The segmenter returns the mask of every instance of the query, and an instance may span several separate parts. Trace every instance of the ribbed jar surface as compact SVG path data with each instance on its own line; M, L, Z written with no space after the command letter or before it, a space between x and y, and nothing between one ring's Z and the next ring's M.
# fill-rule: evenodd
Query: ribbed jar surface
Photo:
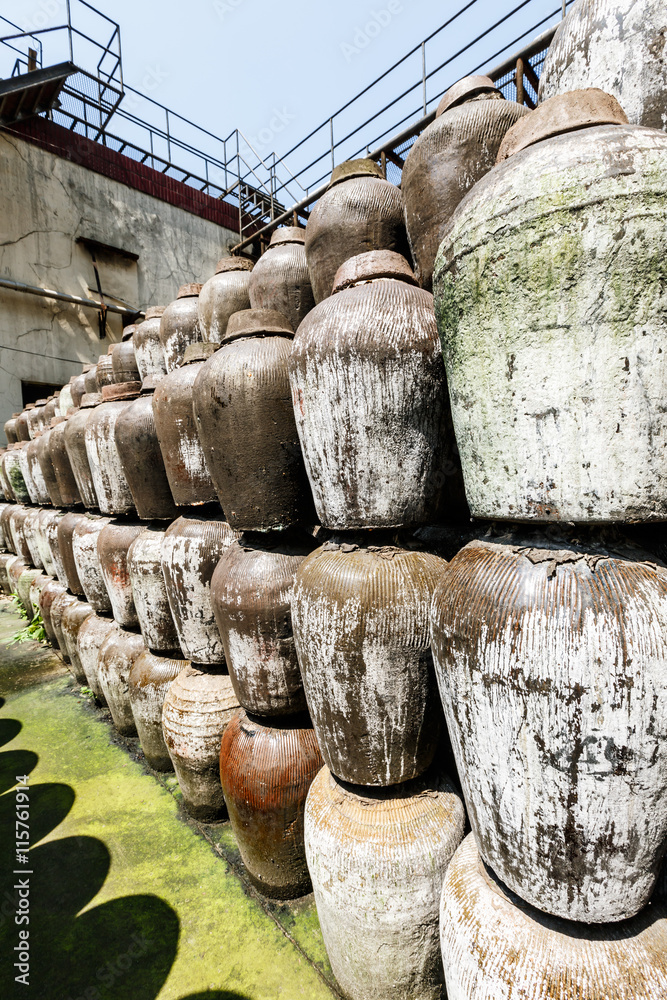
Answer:
M77 645L78 634L81 627L88 617L94 613L94 609L87 601L79 599L76 603L69 604L63 612L61 622L61 630L65 646L70 657L70 667L77 682L82 685L87 685L87 679L81 661Z
M58 531L59 523L65 515L64 511L53 511L50 518L44 520L44 532L47 544L51 554L51 558L56 570L56 575L59 581L67 587L68 583L66 572L58 541Z
M146 645L153 653L167 653L179 650L179 640L169 604L162 568L162 550L166 529L151 524L134 538L128 550L127 565L138 622Z
M43 569L43 562L38 544L38 538L39 522L41 511L39 508L30 508L23 521L23 533L30 555L30 561L35 568Z
M555 998L584 998L588 1000L662 1000L667 994L667 909L663 899L657 899L634 919L615 925L585 927L550 916L531 908L503 886L483 863L470 834L458 849L445 874L441 908L441 941L448 1000L551 1000Z
M39 517L38 543L40 555L46 572L53 577L58 577L57 561L54 557L51 546L51 542L48 531L50 525L54 524L53 532L53 536L57 548L57 525L60 519L64 516L64 512L51 509L41 509Z
M341 779L363 785L392 785L412 779L425 770L432 761L440 735L442 715L439 707L431 654L429 612L432 595L448 563L437 556L394 546L370 546L364 549L353 544L329 541L312 553L298 568L292 599L292 620L297 654L309 709L323 757L330 770Z
M29 497L29 502L33 504L39 503L39 496L37 488L32 476L31 469L29 461L28 448L32 442L25 443L18 451L19 461L19 466Z
M593 534L583 541L573 532L548 539L535 533L471 542L451 560L434 595L432 611L433 653L446 717L473 830L482 856L504 882L529 903L550 914L589 923L618 921L634 915L648 902L667 841L667 695L667 569L650 561L645 552L618 539L608 546Z
M67 592L63 584L55 580L50 580L42 589L39 596L39 611L42 617L45 631L49 641L56 652L59 648L58 639L51 623L51 607L56 597Z
M67 591L55 596L51 604L50 613L51 626L56 638L60 656L70 669L70 657L66 642L63 634L62 625L62 619L66 609L71 605L77 604L79 599Z
M226 343L201 367L193 388L193 403L199 436L207 465L221 505L231 526L239 530L264 530L285 527L296 522L312 520L312 504L292 407L288 370L291 340L281 336L247 336Z
M224 520L199 517L180 517L167 529L162 548L162 569L170 607L183 656L198 664L225 664L222 639L215 620L211 597L211 577L224 551L238 536Z
M231 825L242 858L252 882L267 896L283 899L292 898L309 892L311 888L304 847L304 809L309 787L323 765L313 728L307 715L290 720L264 720L248 715L241 709L230 720L222 738L220 753L220 778Z
M51 500L43 474L39 460L39 437L28 443L25 449L31 478L38 497L38 503L46 505L51 505Z
M30 513L31 508L23 505L16 505L12 510L10 516L9 521L15 553L23 559L27 564L31 565L31 552L25 537L24 528L24 522Z
M85 424L84 437L89 465L99 508L102 513L117 515L134 510L133 498L120 459L115 440L115 425L121 414L130 404L127 400L116 400L102 403L94 407Z
M37 456L49 497L54 507L62 507L63 503L50 449L50 438L52 430L48 427L38 438Z
M60 495L63 507L67 507L81 505L82 499L74 475L70 459L65 446L65 433L67 421L63 420L52 428L49 438L49 448Z
M19 450L15 449L6 451L2 458L2 463L4 471L12 492L17 502L22 503L30 503L30 498L20 466Z
M85 621L81 626L77 638L77 649L82 667L87 679L87 685L93 692L97 700L102 706L106 706L106 698L101 686L99 678L99 655L100 649L109 632L116 626L112 617L92 614Z
M83 593L96 612L110 612L112 608L105 582L102 575L97 547L98 534L111 522L111 518L87 513L77 522L72 533L72 551Z
M100 390L104 387L114 383L112 355L108 353L99 357L96 367L96 381L97 385Z
M17 558L15 554L11 552L4 553L0 553L0 588L7 597L11 596L12 590L8 573L8 570L11 563Z
M114 345L111 357L112 363L113 378L115 383L122 383L142 380L141 379L135 355L133 340L130 339Z
M87 508L97 509L98 503L85 440L85 429L88 419L94 411L94 407L83 407L69 417L65 425L64 437L66 450L70 460L72 470L82 501Z
M384 249L394 251L408 257L409 253L405 228L403 200L399 188L382 178L371 176L358 176L349 178L331 186L313 207L306 226L305 245L309 274L316 304L330 295L337 270L344 261L354 256L368 251Z
M167 371L163 347L160 338L160 316L152 316L137 326L133 338L135 357L141 380L163 376Z
M445 1000L438 928L439 905L444 873L464 835L465 815L463 803L447 779L434 774L394 789L368 795L368 791L340 784L324 767L311 786L305 809L305 845L320 925L331 966L342 991L355 1000Z
M304 242L282 242L268 248L256 264L250 276L250 306L254 309L268 309L278 311L288 319L292 329L296 330L298 326L315 304L308 268Z
M168 373L176 369L182 363L187 345L203 341L198 311L198 295L176 298L165 309L160 320L160 338L164 352L166 368Z
M174 501L179 507L207 503L218 498L210 475L199 437L193 409L193 385L203 363L190 363L172 372L158 384L153 397L153 412L157 434L168 479Z
M171 771L173 768L162 730L162 711L165 698L170 685L182 670L188 665L188 661L158 655L146 649L134 662L128 680L129 696L137 731L145 758L150 767L158 771Z
M280 535L245 535L224 552L213 574L211 585L213 609L223 642L226 662L239 703L250 712L265 716L282 716L305 711L306 703L292 629L291 602L296 572L307 555L317 547L315 539L304 532L291 531Z
M434 289L454 423L471 513L477 517L516 520L595 522L667 519L667 483L663 474L667 442L667 418L663 404L667 391L667 360L662 282L667 251L667 135L628 125L605 125L578 130L534 143L503 162L479 181L453 214L436 262Z
M137 521L113 520L104 526L97 536L97 549L101 574L110 600L114 618L118 624L124 628L139 626L135 607L127 561L129 547L137 536L141 534L144 526Z
M394 278L377 278L338 292L310 312L295 335L289 363L294 412L305 463L319 519L326 527L342 529L421 525L455 517L461 513L462 486L456 457L445 374L430 293Z
M145 647L140 633L124 629L116 622L100 646L98 664L98 680L111 714L114 725L121 735L136 736L137 732L129 696L129 676L134 662L144 652Z
M228 319L234 313L251 307L249 292L251 271L247 269L240 270L229 270L215 274L203 285L199 298L199 315L203 341L211 343L220 343L227 329Z
M528 107L502 99L492 93L450 108L437 118L417 137L407 156L401 179L408 236L416 268L415 272L422 288L431 289L434 263L447 223L456 207L470 188L494 166L500 144L505 134L519 118L530 112Z
M164 737L188 812L197 819L212 821L222 818L226 812L219 773L219 758L221 739L226 726L234 713L239 707L230 679L224 667L219 665L204 666L189 664L170 685L164 702L162 720Z
M145 393L128 405L117 419L115 427L115 440L122 468L139 517L149 520L155 519L172 520L178 516L178 511L174 503L157 434L153 411L153 393Z
M68 588L72 593L78 596L84 596L84 591L78 573L77 565L73 551L73 533L76 526L86 522L86 515L82 513L68 512L57 524L57 539Z

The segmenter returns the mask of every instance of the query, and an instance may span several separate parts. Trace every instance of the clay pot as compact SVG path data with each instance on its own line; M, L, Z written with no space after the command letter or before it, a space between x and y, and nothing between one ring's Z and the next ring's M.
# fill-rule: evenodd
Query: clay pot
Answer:
M206 503L217 499L216 491L210 476L199 437L193 409L193 387L195 380L205 361L215 349L214 345L192 345L187 350L183 365L161 380L156 388L153 398L153 415L166 473L174 501L179 507Z
M664 323L661 293L653 274L667 248L667 135L623 124L624 115L614 98L591 89L555 97L521 120L505 135L497 166L477 184L453 215L436 264L434 288L454 422L472 515L517 520L594 522L659 520L667 518L667 489L662 470L662 451L656 445L667 433L663 402L667 388L667 355L663 353Z
M43 426L46 427L50 426L51 420L60 415L59 400L60 390L57 390L55 394L48 397L42 412L42 418Z
M15 508L14 504L4 505L0 513L0 523L2 527L3 535L6 547L10 552L15 553L15 545L13 535L11 529L11 517Z
M133 402L126 407L117 419L115 427L115 440L122 467L139 517L146 519L174 520L179 514L173 500L158 439L153 411L153 389L148 388Z
M67 385L64 385L61 390L57 401L56 414L63 416L67 416L70 410L75 407L75 406L72 394L72 382L74 377L72 377Z
M335 294L311 311L296 333L290 358L290 378L297 427L318 516L325 527L340 529L413 526L458 518L464 503L450 414L446 380L430 293L418 288L407 261L395 253L366 253L347 262L336 275Z
M202 332L199 319L198 300L202 285L194 283L182 285L178 291L177 298L165 308L160 321L160 339L163 347L167 372L175 370L183 361L187 346L202 340Z
M102 529L112 522L110 518L87 513L78 520L72 533L72 551L78 575L84 595L96 612L110 612L112 608L107 589L102 575L97 547L97 539Z
M113 345L111 345L107 354L99 357L96 367L96 383L100 391L106 386L112 386L115 382L112 357Z
M5 533L5 528L3 518L4 513L8 526L10 513L13 507L12 503L0 503L0 547L4 550L11 550L11 544L8 540Z
M589 923L618 921L633 916L646 904L652 892L667 836L667 715L660 706L667 703L667 569L620 537L557 531L548 536L534 531L471 542L450 561L432 600L433 652L445 713L472 826L482 856L504 882L530 904L553 915Z
M323 763L308 715L289 720L263 721L240 710L232 716L222 738L220 753L220 780L234 836L251 881L267 896L283 899L293 898L309 892L311 888L304 847L304 809L308 791Z
M17 557L13 552L0 553L0 588L5 596L10 597L12 592L8 571L10 565Z
M69 656L71 671L79 685L87 685L87 679L81 661L77 645L78 634L82 625L94 612L92 606L84 600L79 600L68 605L63 612L61 622L61 631L65 647Z
M114 725L120 734L126 736L136 736L137 732L130 702L128 680L134 662L146 650L140 633L127 630L115 623L100 647L98 663L98 680L110 711Z
M44 432L39 435L37 441L37 455L38 461L50 500L54 507L62 507L63 503L50 449L50 437L52 432L52 428L47 428Z
M315 302L319 303L330 295L338 269L348 259L367 251L390 250L408 257L409 251L405 229L403 201L400 190L382 177L381 169L375 162L365 159L346 161L334 168L328 189L312 209L306 226L305 245L309 273Z
M435 259L448 222L456 207L470 188L494 166L500 144L509 128L521 117L529 113L529 108L512 101L507 101L487 76L471 76L459 81L445 93L438 107L435 120L419 135L410 149L402 172L401 189L405 205L406 225L417 278L422 287L431 290Z
M39 438L42 436L39 435L25 446L25 453L27 460L30 478L37 496L37 503L44 505L51 505L51 499L39 460L40 444Z
M160 306L153 306L146 310L144 321L136 327L133 337L135 359L142 383L148 379L158 379L167 373L166 364L164 356L164 350L160 338L160 319L166 307Z
M134 502L121 461L115 439L115 424L123 412L138 395L140 387L138 383L127 383L123 385L106 386L103 392L103 402L94 407L85 424L84 435L89 464L99 508L102 513L117 515L134 510Z
M239 257L226 257L219 261L214 275L202 286L199 298L199 318L203 341L215 344L221 343L226 332L228 321L231 315L238 311L247 309L251 306L249 292L253 262Z
M91 614L82 624L79 630L77 638L77 649L82 667L86 677L88 686L93 692L96 699L102 706L106 705L106 698L101 686L99 678L99 655L101 647L108 634L116 625L110 616Z
M57 546L57 525L61 517L64 516L63 512L50 509L42 509L39 513L39 517L37 535L37 542L39 554L46 573L52 577L56 577L58 573L56 561L53 556L50 543L47 532L47 527L52 521L55 525L54 532L55 541Z
M211 577L224 551L238 536L221 517L208 519L198 516L180 517L167 529L162 546L162 569L169 603L183 656L197 664L224 664L224 650L221 636L215 621L211 598Z
M481 860L471 834L457 850L445 874L440 915L441 942L448 997L452 1000L511 1000L515 997L545 1000L557 997L613 998L617 1000L657 1000L667 994L667 907L663 899L656 899L638 916L617 926L582 926L552 917L531 908L506 888Z
M77 525L86 523L86 517L83 513L69 512L57 523L57 538L68 589L73 594L83 597L84 591L78 573L77 565L73 551L73 532Z
M38 544L38 540L39 520L41 512L40 508L29 508L27 513L23 521L23 533L30 555L30 561L35 568L42 569L44 568Z
M36 484L32 478L28 452L27 450L33 440L29 442L23 442L17 452L19 459L19 466L29 497L29 502L33 504L39 503L39 495Z
M162 727L162 713L165 697L172 682L188 664L183 658L171 658L158 655L146 649L134 662L128 678L129 697L138 735L144 755L149 766L158 771L172 771L172 763L164 739Z
M66 571L58 541L58 531L59 523L66 514L62 511L53 511L51 517L43 520L44 531L45 539L50 551L52 564L55 568L55 574L60 582L67 588L68 582Z
M136 521L112 520L102 528L97 537L97 549L101 575L107 590L111 604L115 621L124 628L138 627L138 623L127 562L128 550L135 538L143 532L143 525Z
M18 583L20 576L30 568L28 563L25 562L23 558L17 556L15 560L8 565L8 578L10 583L12 595L17 594L18 596Z
M442 727L431 657L429 611L431 597L448 563L435 555L390 545L361 547L351 543L331 541L317 549L298 567L292 598L292 621L297 654L309 709L323 757L330 770L339 778L362 785L392 785L412 779L427 769L433 758Z
M99 404L95 393L83 397L80 409L70 416L65 425L64 436L65 445L70 462L72 471L83 503L88 509L98 509L98 502L86 445L85 430L88 421L94 411L94 407Z
M30 585L28 596L29 601L32 611L33 618L40 613L39 606L39 600L42 590L47 583L51 582L51 577L40 571L33 579ZM0 575L0 585L1 583L1 573Z
M79 599L75 596L66 591L55 596L50 607L50 619L51 627L56 638L58 651L60 656L69 668L71 663L69 651L64 636L62 626L62 620L66 609L71 605L75 605L79 603ZM70 671L75 676L73 670Z
M30 497L20 466L20 443L14 446L10 446L2 457L2 467L11 492L17 503L30 503Z
M130 338L125 339L120 343L115 344L111 353L113 377L115 383L125 383L133 381L141 381L141 378L135 356L134 346L131 333Z
M304 559L318 544L312 536L299 532L245 535L225 550L214 572L211 583L211 594L216 621L223 641L226 662L238 701L247 711L264 716L282 716L305 711L306 703L292 630L291 603L295 574Z
M30 549L27 543L24 532L23 527L25 519L30 513L30 508L22 505L17 505L12 508L9 520L9 524L15 553L19 556L29 565L32 561Z
M47 401L46 399L41 399L36 401L34 405L29 408L26 408L29 439L33 439L37 433L42 432L48 425L45 421L44 412Z
M79 491L70 458L66 449L65 434L67 422L64 417L53 418L59 421L51 429L49 437L49 447L61 501L61 506L66 507L76 506L82 504L82 498Z
M16 423L18 415L20 414L16 413L4 423L4 430L8 444L14 443L18 440L16 428Z
M2 491L5 499L11 503L16 501L15 496L5 473L4 462L3 460L8 449L3 447L0 451L0 483L2 486Z
M448 780L434 773L390 791L371 791L341 784L324 767L311 786L305 808L305 846L320 926L332 970L344 994L352 1000L396 1000L409 997L421 1000L442 1000L444 994L438 927L439 904L443 877L464 833L465 815L462 801Z
M193 407L200 439L209 471L228 522L237 530L263 530L279 528L301 521L312 521L312 505L292 408L288 371L292 332L286 320L280 314L261 310L248 310L233 315L230 319L222 346L200 369L193 387Z
M305 245L305 230L297 227L283 227L273 231L268 248L255 266L249 279L250 308L276 311L285 316L292 330L296 330L300 323L315 304L306 258ZM240 305L239 309L247 308Z
M16 424L17 441L29 441L30 437L28 419L31 408L34 409L34 404L27 404L17 417Z
M153 652L165 654L177 651L180 658L178 634L172 617L162 570L161 554L166 529L151 525L134 538L127 552L127 566L138 622L147 648Z
M16 592L26 612L28 622L31 622L34 616L34 612L32 603L30 599L30 593L33 582L38 577L42 576L41 570L32 568L26 568L19 577L16 584Z
M78 408L81 404L83 396L86 392L85 383L87 374L83 373L82 374L73 378L70 384L70 389L72 396L73 405Z
M182 792L184 806L194 818L207 822L218 820L225 816L225 804L220 780L219 765L220 744L225 728L238 706L231 682L224 666L191 664L183 669L169 687L164 702L162 717L164 739Z

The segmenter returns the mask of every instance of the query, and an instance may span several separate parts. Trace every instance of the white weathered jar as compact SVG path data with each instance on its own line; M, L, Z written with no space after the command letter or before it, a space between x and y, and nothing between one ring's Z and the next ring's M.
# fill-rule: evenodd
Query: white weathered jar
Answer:
M98 535L111 522L111 518L87 513L75 525L72 534L72 551L80 583L86 598L96 612L111 612L112 606L102 574L97 546Z
M90 470L99 509L104 514L120 515L134 510L134 502L120 458L115 438L115 425L120 415L139 394L141 384L137 382L105 385L102 391L102 402L93 408L85 423L84 438Z
M127 552L127 566L137 618L146 646L150 651L164 654L179 650L179 639L170 608L162 568L161 555L166 529L151 524L133 539Z
M204 343L220 344L226 332L228 320L233 313L250 308L249 288L253 263L245 258L229 256L219 260L214 275L204 283L199 294L198 307L199 322Z

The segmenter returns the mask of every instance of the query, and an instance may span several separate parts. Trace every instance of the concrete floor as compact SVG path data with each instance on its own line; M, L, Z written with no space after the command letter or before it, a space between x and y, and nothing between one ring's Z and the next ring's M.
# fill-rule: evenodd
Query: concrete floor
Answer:
M325 1000L337 995L322 940L312 896L291 904L264 901L246 882L229 824L200 825L189 820L180 809L178 788L174 776L157 776L146 767L137 741L117 737L108 716L83 695L50 649L32 643L9 647L8 640L21 625L9 601L0 601L0 978L0 996L63 1000ZM16 883L29 878L30 902L30 955L29 988L14 981L19 928L15 923ZM15 850L16 776L29 775L30 841L29 866L18 864Z

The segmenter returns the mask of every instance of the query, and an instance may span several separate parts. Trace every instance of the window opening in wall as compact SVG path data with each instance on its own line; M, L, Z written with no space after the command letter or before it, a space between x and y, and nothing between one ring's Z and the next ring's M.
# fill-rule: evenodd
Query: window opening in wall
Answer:
M62 389L62 383L55 384L47 383L25 381L21 380L22 399L24 408L28 404L47 397Z

